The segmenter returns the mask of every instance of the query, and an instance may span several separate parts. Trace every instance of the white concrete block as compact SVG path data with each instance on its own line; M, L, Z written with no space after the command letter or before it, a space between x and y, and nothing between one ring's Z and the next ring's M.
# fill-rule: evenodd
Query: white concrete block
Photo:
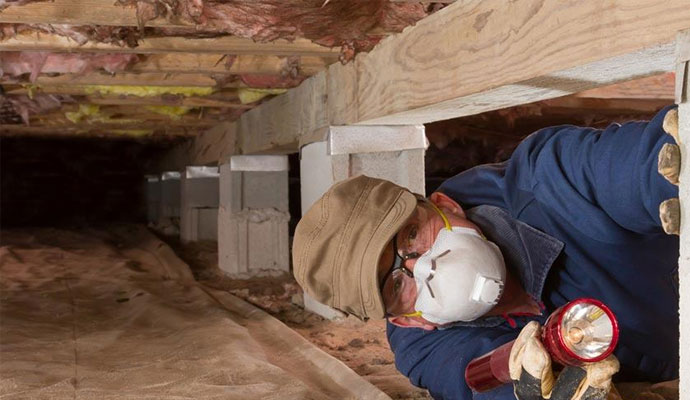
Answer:
M213 208L197 208L197 224L198 240L208 240L217 241L218 237L218 207Z
M179 210L181 197L180 186L180 172L166 172L161 175L161 195L160 199L161 207L161 212L160 217L165 218L179 218L180 212Z
M158 175L147 175L145 178L145 192L147 208L147 224L156 224L158 221L159 215L161 191L160 178Z
M180 237L183 242L187 242L201 240L200 230L207 231L217 226L217 222L210 226L204 225L199 219L199 209L210 208L217 209L219 202L219 171L217 167L187 167L184 174L182 174L180 182L180 196L181 200L180 209Z
M289 272L289 241L288 226L289 220L287 156L233 156L228 163L220 166L220 198L218 216L219 267L228 275L237 278L283 274Z
M421 195L425 193L424 154L428 145L423 126L343 126L330 128L326 140L305 145L300 149L300 163L301 203L303 214L336 182L362 174L391 181ZM317 302L312 298L305 294L304 300L305 308L326 318L335 319L345 315L340 312Z
M353 125L349 126L330 126L328 134L328 149L329 155L348 154L375 153L416 149L424 149L428 148L429 143L425 135L425 129L423 125L396 126L380 126Z
M181 239L186 242L192 242L204 240L208 240L217 241L218 237L218 208L195 208L188 209L186 219L183 213L181 225ZM182 221L186 221L183 225Z
M265 172L280 171L288 171L288 163L287 156L281 155L237 155L235 156L231 156L230 161L230 168L234 171L261 171Z
M219 266L228 276L245 279L256 276L275 276L289 272L289 248L288 225L290 217L289 213L272 209L251 210L247 209L240 212L231 212L225 208L221 207L218 213Z

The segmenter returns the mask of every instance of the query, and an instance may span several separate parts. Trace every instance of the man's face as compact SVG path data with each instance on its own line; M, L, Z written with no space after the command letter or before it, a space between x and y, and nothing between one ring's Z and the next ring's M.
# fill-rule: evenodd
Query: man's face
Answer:
M391 240L379 261L378 268L379 285L383 284L382 295L387 314L391 322L400 326L415 326L427 329L433 329L436 325L420 317L402 316L415 312L414 306L417 298L416 284L413 275L417 257L423 254L431 248L439 231L445 227L443 219L431 206L420 202L417 206L414 213L394 238L395 244ZM439 192L435 192L429 198L447 217L451 226L455 226L471 228L481 233L478 227L466 218L462 208L454 201L447 196ZM394 248L403 260L402 265L407 271L401 269L389 273L394 264Z

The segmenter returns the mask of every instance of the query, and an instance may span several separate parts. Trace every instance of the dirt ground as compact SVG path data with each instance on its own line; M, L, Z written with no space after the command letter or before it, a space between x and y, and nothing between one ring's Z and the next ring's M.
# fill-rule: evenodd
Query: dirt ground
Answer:
M123 225L104 228L65 229L43 228L0 230L0 399L137 399L238 399L383 399L389 397L338 360L319 349L295 331L256 307L223 290L214 289L195 281L189 267L165 244L140 225Z
M427 391L413 386L406 377L398 372L394 364L394 357L388 345L385 333L385 324L383 320L364 323L352 317L339 321L330 321L303 309L301 288L289 274L278 278L256 278L248 280L233 280L222 274L217 264L217 244L213 242L203 242L184 244L172 237L162 237L192 269L195 278L207 286L227 291L266 311L296 331L323 350L342 361L361 376L395 399L432 399Z

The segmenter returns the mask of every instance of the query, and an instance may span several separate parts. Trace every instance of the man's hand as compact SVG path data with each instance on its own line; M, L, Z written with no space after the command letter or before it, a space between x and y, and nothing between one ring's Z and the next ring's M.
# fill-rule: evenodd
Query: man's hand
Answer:
M659 152L658 161L658 172L672 184L678 185L679 180L681 157L679 145L676 145L680 143L678 131L678 112L676 108L668 111L664 118L663 125L664 131L673 137L677 144L666 143ZM667 234L673 234L678 235L680 228L680 206L678 198L673 198L665 201L660 204L659 210L662 227Z
M514 382L515 397L520 400L601 400L606 399L611 387L611 378L619 369L618 361L613 355L602 361L594 363L589 363L582 367L566 366L555 381L551 367L551 361L550 357L540 340L541 326L534 320L524 327L514 344L509 358L510 375Z

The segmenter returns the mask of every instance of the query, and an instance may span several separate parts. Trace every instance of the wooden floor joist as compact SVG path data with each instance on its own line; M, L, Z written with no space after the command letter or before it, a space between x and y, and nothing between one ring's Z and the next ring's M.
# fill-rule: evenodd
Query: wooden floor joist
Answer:
M77 74L64 74L57 76L39 76L34 83L41 86L72 85L120 85L143 86L181 86L214 87L218 86L217 81L207 74L202 74L186 73L182 74L153 72L149 73L117 73L113 75L106 73L93 72L95 73ZM228 88L244 87L247 86L238 81L233 81L222 85L219 87Z
M57 129L55 127L16 125L0 125L0 136L11 135L29 135L52 136L86 136L91 137L96 136L119 137L158 135L161 136L195 136L198 131L195 127L191 128L185 127L161 127L159 122L157 127L136 125L108 126L62 126Z
M166 105L175 106L229 108L247 109L252 107L240 103L236 91L232 89L221 90L208 96L202 97L194 96L188 97L171 95L165 96L158 95L154 96L112 95L95 93L82 86L50 86L50 85L33 88L24 87L15 85L7 85L4 92L10 96L44 94L53 94L74 96L78 102L101 105Z
M0 12L0 23L16 23L31 24L35 23L52 24L86 25L123 26L138 26L136 14L136 8L119 6L112 0L55 0L31 2L20 6L10 6ZM184 24L179 21L169 21L163 18L159 18L148 22L146 26L165 27L189 27L191 24Z
M95 96L87 96L83 102L87 104L106 105L142 105L179 106L196 108L198 107L219 108L242 109L248 109L252 106L242 104L237 100L219 100L211 98L199 97L180 97L173 100L159 96L147 97L128 96L124 97L118 96L109 96L105 97Z
M145 38L140 40L138 46L130 47L91 41L81 45L69 38L55 34L50 34L34 32L26 32L0 41L0 51L43 51L66 52L94 52L147 54L166 53L204 53L244 55L308 56L326 57L333 61L337 60L341 49L327 47L316 44L306 39L297 39L293 41L279 40L267 43L259 43L249 39L232 36L225 36L213 38L190 38L174 36ZM0 15L0 23L4 21L2 17L6 11L2 11ZM49 2L39 2L34 4L52 4ZM13 7L22 9L29 6ZM5 10L13 10L12 6Z
M289 71L290 67L288 59L284 57L270 56L241 55L233 58L231 62L228 62L228 56L223 54L167 53L169 54L156 54L145 56L143 61L133 64L129 71L135 72L195 73L218 74L261 74L280 75ZM301 74L309 76L325 69L331 62L321 57L304 56L297 58L297 69Z
M628 99L674 99L675 85L675 76L672 72L667 74L656 75L640 79L638 79L609 86L587 90L576 94L577 97L589 98Z
M386 38L371 52L358 55L352 63L345 65L333 64L327 70L308 79L302 85L243 114L236 124L235 129L240 153L251 153L296 150L299 143L312 133L330 124L418 124L468 115L562 96L619 82L668 72L674 67L674 45L677 31L690 28L690 8L685 0L586 0L568 3L533 0L455 2L399 34ZM205 149L204 143L216 143L218 138L203 134L196 149ZM192 154L192 159L207 156Z

